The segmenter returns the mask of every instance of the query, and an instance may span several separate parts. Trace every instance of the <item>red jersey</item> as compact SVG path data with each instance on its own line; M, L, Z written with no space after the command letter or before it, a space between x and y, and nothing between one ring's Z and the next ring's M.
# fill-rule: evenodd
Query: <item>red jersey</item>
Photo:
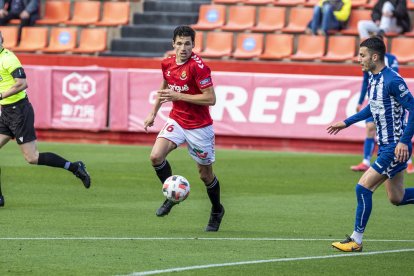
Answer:
M162 68L163 76L169 88L174 91L187 94L202 94L201 90L209 87L213 85L212 81L210 68L196 54L192 53L191 57L184 64L177 64L175 55L168 57L162 61ZM169 117L173 119L184 129L190 129L201 128L212 124L212 119L209 110L209 106L199 105L190 103L183 101L173 101L173 107L169 115Z

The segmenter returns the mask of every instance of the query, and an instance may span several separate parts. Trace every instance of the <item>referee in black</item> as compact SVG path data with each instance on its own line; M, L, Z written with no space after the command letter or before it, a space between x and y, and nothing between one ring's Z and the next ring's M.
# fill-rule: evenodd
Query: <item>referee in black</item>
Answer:
M3 48L3 37L0 31L0 103L1 107L0 124L0 148L4 146L10 139L15 139L21 150L26 161L30 164L42 165L61 168L71 171L77 177L81 180L86 188L90 188L91 180L83 161L71 162L54 153L48 152L39 153L36 141L37 140L34 125L34 111L32 106L28 99L26 92L27 85L26 76L21 64L17 57L10 50ZM0 207L4 206L5 202L0 187Z

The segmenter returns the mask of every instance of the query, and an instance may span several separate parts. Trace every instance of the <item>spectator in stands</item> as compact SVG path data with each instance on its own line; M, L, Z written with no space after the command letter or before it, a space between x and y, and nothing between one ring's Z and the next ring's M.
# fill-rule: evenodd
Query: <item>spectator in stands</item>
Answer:
M83 161L71 162L60 156L51 152L39 152L37 148L37 141L36 132L34 126L34 111L26 93L27 84L25 72L19 60L12 52L7 49L3 48L3 38L0 31L0 66L0 76L1 80L0 91L0 104L1 108L0 123L0 148L7 144L11 139L15 139L26 161L31 164L60 168L70 171L81 180L85 188L89 188L91 184L91 180ZM0 207L4 206L4 197L0 191Z
M0 26L7 25L11 19L20 19L20 24L19 29L18 38L20 41L20 36L22 27L27 26L31 26L35 24L35 22L39 17L39 0L0 0Z
M362 20L358 22L358 27L359 35L361 39L366 39L372 34L384 35L384 33L390 32L403 33L409 31L411 28L410 20L406 4L406 0L378 0L373 9L371 16L372 20Z
M311 33L315 35L319 34L322 35L327 35L329 30L340 30L346 27L347 22L349 18L351 10L351 0L320 0L318 4L314 8L313 18L308 25L307 33Z

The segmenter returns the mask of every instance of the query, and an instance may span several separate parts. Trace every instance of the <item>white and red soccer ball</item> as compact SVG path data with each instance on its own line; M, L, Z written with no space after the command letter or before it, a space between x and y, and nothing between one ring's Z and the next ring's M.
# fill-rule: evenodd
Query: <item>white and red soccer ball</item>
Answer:
M181 202L185 200L188 196L190 191L190 186L189 182L185 177L178 175L173 175L168 178L165 181L162 188L162 191L164 195L167 199L172 201L175 202Z

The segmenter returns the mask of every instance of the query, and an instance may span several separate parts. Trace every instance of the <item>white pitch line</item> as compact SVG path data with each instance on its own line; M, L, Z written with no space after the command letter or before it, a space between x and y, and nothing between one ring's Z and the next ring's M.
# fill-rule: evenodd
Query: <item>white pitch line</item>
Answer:
M221 240L230 241L330 241L339 240L336 238L273 238L248 238L226 237L162 237L0 237L0 240L141 240L145 241L162 240L193 240L195 241L200 240L202 241L207 240L209 241L214 240L223 241ZM381 239L364 239L364 241L369 242L414 242L414 240L403 240Z
M360 253L337 254L333 255L317 256L304 257L288 258L284 258L264 260L247 261L241 262L236 262L216 264L203 265L183 267L173 268L161 270L157 270L138 272L133 272L127 276L137 276L158 274L184 271L193 270L212 268L221 267L235 266L244 265L266 263L284 262L297 261L323 259L337 258L344 257L367 256L371 255L388 254L393 253L414 252L414 248L410 249L404 249L383 251L379 251Z

